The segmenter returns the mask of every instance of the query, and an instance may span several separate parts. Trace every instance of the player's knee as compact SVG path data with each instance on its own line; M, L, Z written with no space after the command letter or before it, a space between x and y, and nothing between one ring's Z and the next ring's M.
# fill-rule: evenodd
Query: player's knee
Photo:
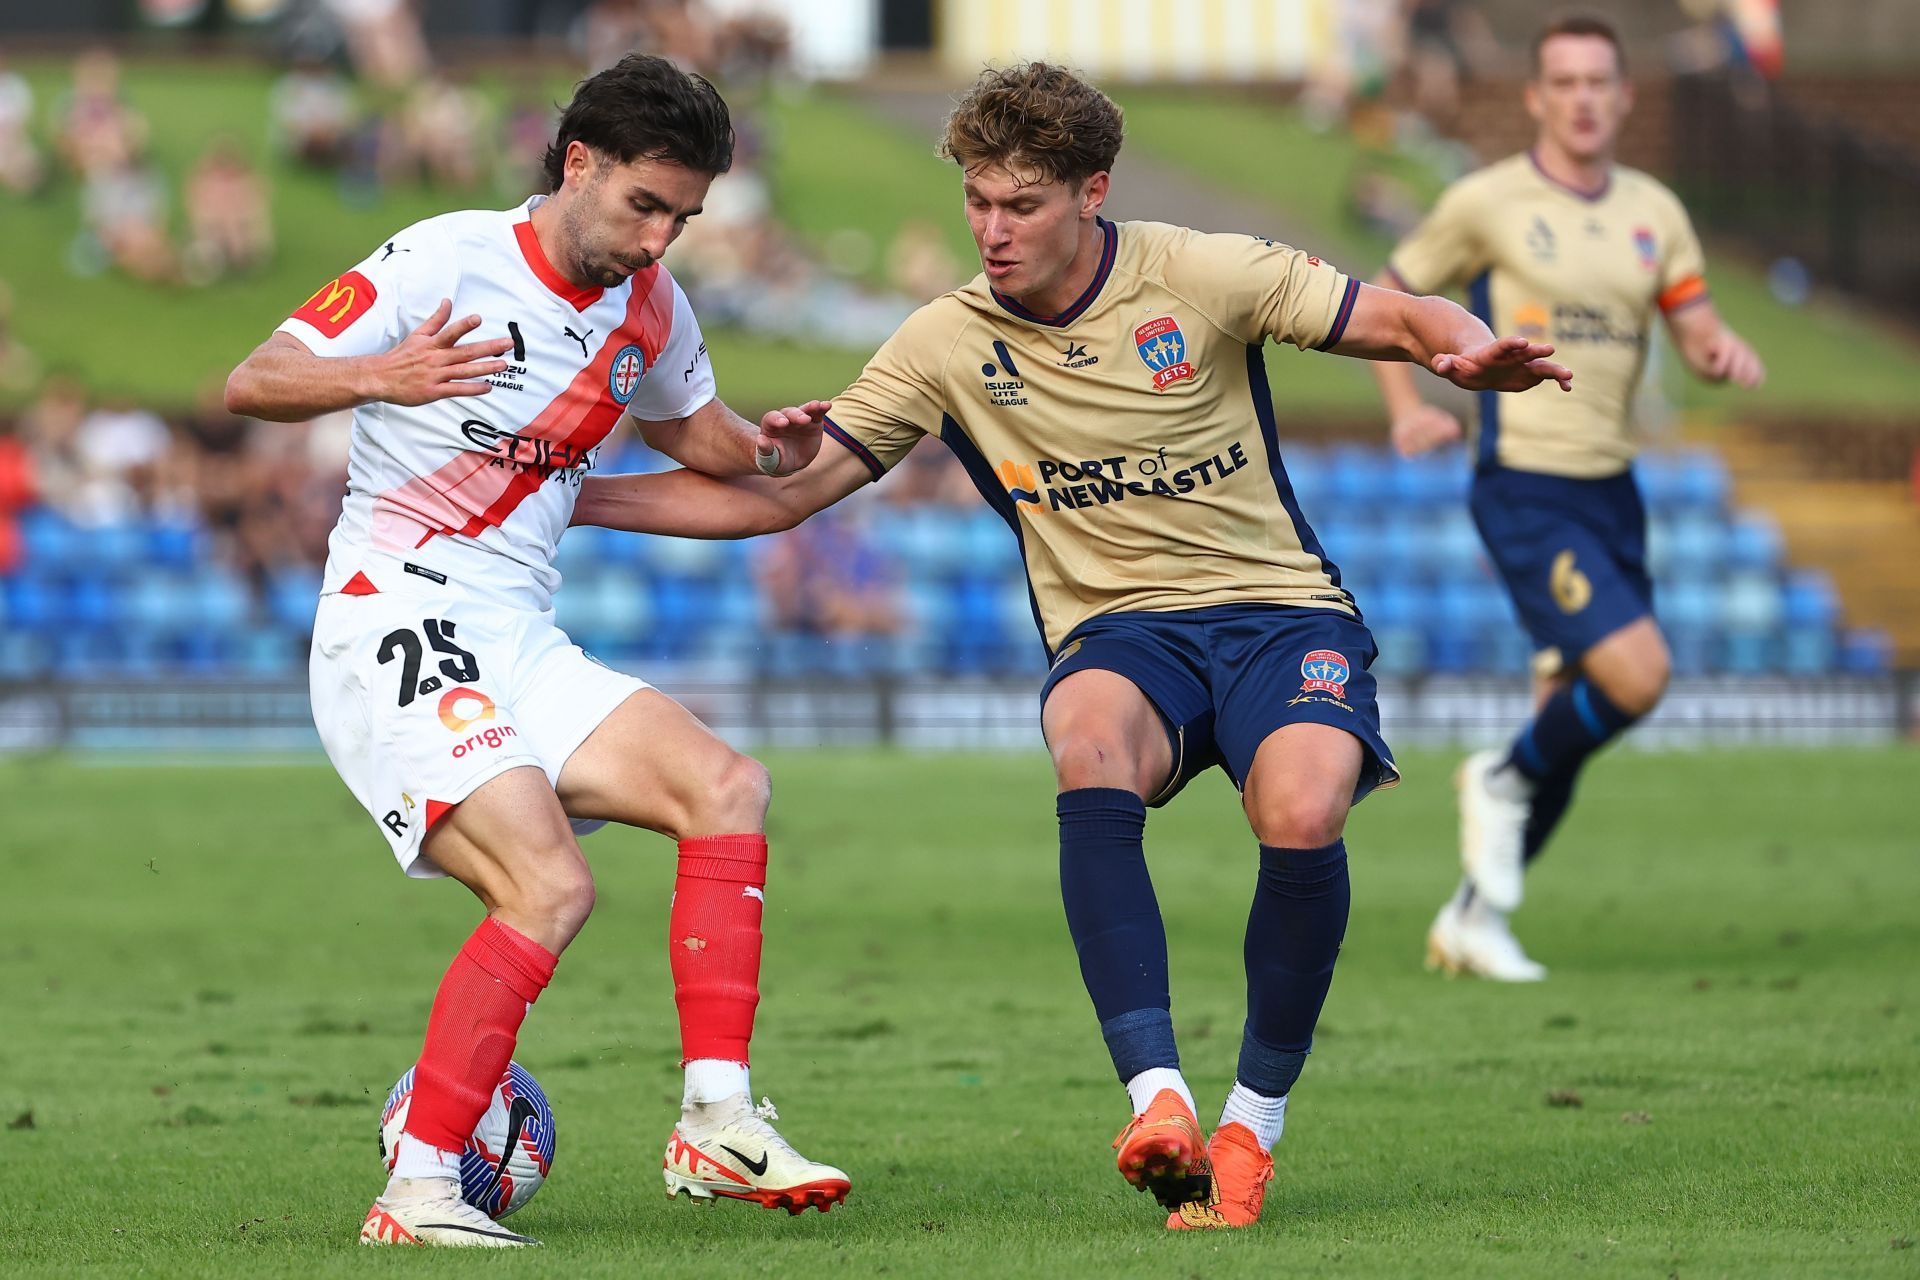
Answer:
M548 855L531 858L496 903L507 920L538 938L565 945L583 927L595 904L597 891L590 869L576 846L552 850Z
M1256 837L1263 845L1274 848L1309 849L1320 848L1341 838L1350 805L1347 798L1323 789L1303 788L1248 796L1248 816Z
M1062 791L1099 787L1129 790L1145 799L1157 791L1161 781L1150 776L1152 768L1128 742L1123 734L1095 730L1061 734L1052 751L1058 787Z
M1664 695L1671 678L1671 657L1663 641L1649 645L1631 664L1619 665L1607 671L1601 679L1596 681L1607 698L1625 714L1637 719L1651 713Z
M676 836L682 838L699 835L757 831L763 828L771 796L771 777L766 767L754 758L728 750L715 756L693 781L692 798Z

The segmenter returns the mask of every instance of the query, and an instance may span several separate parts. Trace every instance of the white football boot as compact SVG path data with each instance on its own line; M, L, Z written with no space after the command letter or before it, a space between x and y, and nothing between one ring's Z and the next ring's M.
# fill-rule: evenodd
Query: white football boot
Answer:
M1484 750L1470 755L1459 767L1455 779L1459 797L1461 854L1463 868L1476 893L1499 912L1511 912L1519 906L1523 897L1524 843L1529 807L1524 801L1502 794L1489 783L1489 775L1503 763L1506 754L1499 750Z
M1427 938L1426 968L1443 970L1450 976L1466 974L1503 982L1518 983L1540 982L1547 977L1547 969L1527 956L1511 932L1505 914L1476 899L1471 906L1461 907L1461 894L1457 894L1438 912Z
M754 1108L747 1094L738 1094L718 1102L685 1108L668 1141L663 1161L663 1173L669 1199L683 1192L694 1199L711 1201L717 1197L752 1201L769 1208L784 1208L795 1216L811 1205L824 1213L848 1196L851 1182L841 1169L803 1158L768 1122L779 1117L769 1098Z
M538 1241L505 1229L485 1213L461 1199L458 1181L450 1178L392 1178L385 1193L374 1201L358 1237L362 1245L401 1245L508 1248L538 1245Z

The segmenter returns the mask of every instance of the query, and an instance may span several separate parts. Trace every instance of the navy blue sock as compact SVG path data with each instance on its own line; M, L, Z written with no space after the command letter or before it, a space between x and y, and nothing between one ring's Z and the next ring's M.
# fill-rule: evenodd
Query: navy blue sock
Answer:
M1530 801L1528 817L1524 832L1523 854L1525 863L1529 865L1541 852L1570 805L1576 780L1575 775L1551 779L1539 785Z
M1554 779L1573 779L1588 758L1634 722L1635 717L1617 707L1584 676L1555 693L1544 705L1515 742L1507 761L1539 788Z
M1243 950L1248 988L1248 1014L1236 1076L1239 1082L1263 1096L1285 1096L1299 1076L1327 993L1348 919L1351 891L1344 840L1314 849L1260 848L1260 870Z
M1118 788L1084 788L1062 792L1056 801L1060 827L1060 882L1067 923L1078 954L1082 975L1119 1077L1124 1081L1150 1067L1179 1067L1171 1025L1167 950L1164 927L1144 856L1145 805L1135 793Z

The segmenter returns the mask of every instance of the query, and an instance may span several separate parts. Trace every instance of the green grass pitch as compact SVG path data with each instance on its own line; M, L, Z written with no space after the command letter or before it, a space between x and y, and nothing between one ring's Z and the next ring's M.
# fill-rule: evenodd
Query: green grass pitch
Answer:
M780 753L755 1085L780 1103L786 1133L854 1175L853 1199L827 1217L668 1202L657 1166L678 1095L677 1042L663 950L672 849L656 836L612 831L587 842L603 886L598 911L529 1021L518 1055L553 1097L559 1129L554 1178L513 1224L545 1240L541 1253L480 1259L355 1248L357 1223L380 1182L373 1137L383 1092L416 1052L432 987L477 912L457 885L408 883L325 767L126 767L31 759L0 766L0 1274L297 1275L503 1275L1888 1276L1920 1273L1920 877L1912 815L1914 752L1614 754L1597 764L1563 840L1532 880L1519 932L1554 975L1536 989L1448 981L1419 971L1422 931L1453 880L1448 757L1413 758L1406 786L1365 803L1351 824L1356 910L1316 1051L1296 1096L1263 1224L1248 1233L1173 1236L1111 1169L1107 1143L1126 1117L1077 975L1056 892L1051 785L1043 758ZM1170 930L1184 1062L1211 1120L1229 1078L1243 1009L1239 951L1255 847L1216 774L1151 820L1148 844Z

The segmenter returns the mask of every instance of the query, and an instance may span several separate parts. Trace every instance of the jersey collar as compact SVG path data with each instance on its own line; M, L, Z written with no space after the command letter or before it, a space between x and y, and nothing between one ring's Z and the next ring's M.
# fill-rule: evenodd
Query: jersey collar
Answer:
M566 280L551 264L540 245L529 218L514 224L515 239L528 266L539 281L551 292L578 311L583 311L600 299L604 290L598 287L579 287Z
M1529 161L1537 175L1545 182L1557 189L1589 203L1596 203L1604 198L1611 189L1612 173L1610 168L1607 177L1596 190L1587 190L1572 186L1551 176L1540 163L1536 152L1530 148L1527 153Z
M1104 241L1100 260L1093 278L1081 295L1060 314L1050 318L1037 315L1020 304L1017 300L990 289L993 297L1000 306L1014 316L1034 323L1056 327L1065 326L1082 315L1097 297L1111 272L1117 253L1118 225L1103 218L1096 217L1104 233Z

